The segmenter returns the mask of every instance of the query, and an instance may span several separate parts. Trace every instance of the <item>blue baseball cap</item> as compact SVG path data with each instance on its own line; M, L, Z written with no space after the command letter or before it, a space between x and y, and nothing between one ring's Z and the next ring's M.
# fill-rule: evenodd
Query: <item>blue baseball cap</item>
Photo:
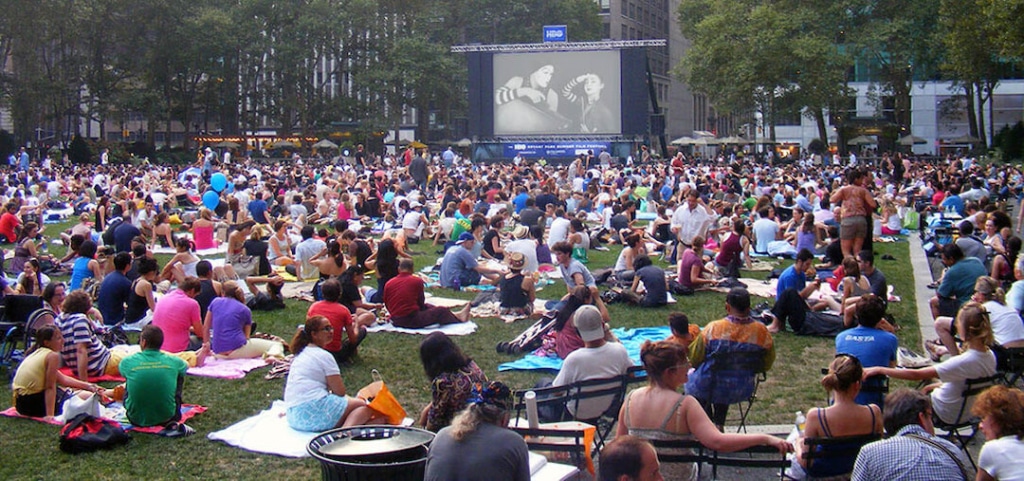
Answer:
M457 242L456 240L456 244L461 244L467 241L474 240L475 240L475 238L472 233L468 232L462 232L459 236Z

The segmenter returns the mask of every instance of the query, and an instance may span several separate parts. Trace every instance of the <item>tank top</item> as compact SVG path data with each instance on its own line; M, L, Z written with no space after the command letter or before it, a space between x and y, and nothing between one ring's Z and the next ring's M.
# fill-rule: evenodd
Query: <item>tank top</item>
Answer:
M857 451L852 449L859 446L843 443L817 447L819 452L835 451L844 452L851 452L845 456L841 456L832 458L827 462L818 461L810 465L807 470L808 477L821 478L832 477L852 472L857 456ZM827 418L824 414L824 409L817 409L819 423L822 427L823 433L825 438L831 438L835 437L829 428ZM875 419L875 414L873 409L869 406L864 406L870 410L871 418L871 433L874 433Z
M91 259L83 257L79 257L74 261L70 283L70 290L75 290L81 288L84 280L89 278L93 278L94 276L93 272L88 268L88 264Z
M742 250L742 246L740 236L733 232L729 236L720 246L720 251L715 260L718 265L725 266L729 265L729 263L739 259Z
M200 293L194 298L199 304L201 312L201 319L205 320L205 316L209 305L217 296L212 280L202 279L200 282Z
M668 413L658 428L640 428L628 427L628 434L649 440L692 440L695 438L690 434L680 434L666 430L667 426L678 410L685 397L681 396ZM667 479L672 479L696 481L698 471L695 463L675 463L661 468ZM620 422L625 422L629 427L631 399L636 390L627 395L624 417ZM676 451L672 454L688 455L693 454L690 449Z
M30 354L22 361L15 374L12 384L13 394L16 396L25 396L35 394L45 390L45 376L46 372L45 359L49 353L55 352L45 347L41 347Z
M500 284L500 306L507 308L518 308L525 307L529 302L527 295L522 289L522 283L525 276L521 273L511 277L502 277Z
M193 228L195 248L198 250L201 249L207 249L216 248L216 244L213 239L213 226L196 226Z
M136 287L141 282L150 282L139 277L132 285L129 295L125 312L124 323L134 323L140 320L145 316L149 306L147 298L136 293Z

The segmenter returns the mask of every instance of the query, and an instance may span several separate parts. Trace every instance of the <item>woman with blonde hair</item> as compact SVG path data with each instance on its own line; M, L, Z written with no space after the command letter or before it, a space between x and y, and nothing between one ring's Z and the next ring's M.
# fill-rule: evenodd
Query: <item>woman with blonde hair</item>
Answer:
M998 385L990 388L979 395L972 409L972 413L981 418L980 428L985 436L986 442L981 449L978 462L977 481L988 481L997 480L1001 481L1024 480L1024 464L1019 460L1024 459L1024 393L1018 389Z
M883 419L879 406L872 404L865 406L857 404L855 400L862 387L863 367L856 357L846 354L838 354L831 364L826 375L821 379L821 384L830 395L833 402L828 408L813 408L808 411L806 425L801 440L795 444L796 452L795 460L807 471L808 476L818 478L843 475L852 472L856 454L831 458L827 461L817 461L809 465L809 461L803 458L802 453L808 449L803 438L832 438L876 434L880 436L883 430ZM821 449L845 450L850 446L840 445Z
M22 416L41 417L46 421L50 421L61 412L63 401L69 398L72 394L57 386L65 386L99 394L105 390L96 384L85 382L59 372L61 365L61 354L64 344L64 339L60 330L56 325L46 325L36 330L34 343L17 369L11 386L16 410Z
M722 452L736 451L759 445L773 446L781 452L789 451L792 447L783 439L765 434L723 434L712 422L695 397L678 393L679 388L686 383L690 366L686 352L682 346L673 342L662 341L655 343L647 341L641 347L640 356L648 375L649 385L632 391L626 397L620 410L617 436L629 434L650 440L696 439L707 448ZM695 464L678 464L680 472L674 474L668 479L697 480L697 468Z
M214 235L215 223L213 220L213 212L205 207L199 210L200 217L194 221L191 227L195 249L199 250L216 248L217 244L214 240Z
M892 378L916 381L928 380L937 378L941 381L922 388L924 392L930 393L935 417L948 424L954 424L961 421L964 416L969 416L970 409L964 409L960 420L957 415L964 400L962 396L966 380L993 376L996 372L996 359L989 346L994 342L989 313L985 306L975 301L968 301L960 310L956 319L957 330L963 339L967 349L963 352L935 365L916 369L901 369L886 367L869 367L864 370L863 380L880 374Z

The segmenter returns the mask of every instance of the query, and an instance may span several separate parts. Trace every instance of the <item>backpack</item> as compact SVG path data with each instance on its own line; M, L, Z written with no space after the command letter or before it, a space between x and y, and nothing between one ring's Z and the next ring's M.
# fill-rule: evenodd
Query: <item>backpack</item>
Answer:
M132 437L121 428L119 423L109 419L99 418L83 413L76 416L66 423L61 430L59 446L61 451L71 454L90 452L100 449L108 449L129 442Z

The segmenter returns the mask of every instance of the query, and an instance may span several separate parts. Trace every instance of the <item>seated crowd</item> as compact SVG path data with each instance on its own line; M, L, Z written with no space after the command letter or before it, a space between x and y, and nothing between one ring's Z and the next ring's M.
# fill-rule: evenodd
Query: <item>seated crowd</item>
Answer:
M583 155L558 169L540 164L477 166L424 153L402 166L399 158L268 166L245 161L218 167L203 159L197 173L181 174L169 168L40 167L15 175L1 196L0 234L14 250L7 271L16 281L0 275L0 296L36 296L53 320L31 326L34 341L12 380L14 406L19 414L53 420L69 396L105 395L122 401L132 424L161 427L168 437L192 433L180 417L186 370L216 359L290 360L283 396L290 428L310 432L390 421L361 398L352 396L342 376L379 317L404 330L468 322L471 305L456 311L429 303L426 288L496 290L501 317L552 320L538 352L564 360L551 387L626 375L635 364L617 337L599 285L613 284L620 300L642 308L657 308L700 289L728 288L720 319L691 324L680 306L666 317L673 336L639 347L648 384L614 399L606 397L540 411L541 420L616 418L615 437L600 455L600 479L659 479L656 451L645 441L694 440L706 449L725 453L760 445L795 454L791 473L817 477L957 479L965 465L958 447L934 435L933 423L957 425L973 414L983 416L987 443L979 459L978 479L1022 479L1005 453L1023 454L1024 415L1016 388L993 388L975 399L962 398L967 380L995 376L1012 350L1024 347L1024 257L1010 217L996 205L1022 187L1014 167L988 173L957 158L942 164L913 164L900 156L882 158L883 172L806 163L797 168L676 157L669 163L631 161L624 169L604 165L603 156ZM427 460L427 479L448 479L471 468L497 479L528 479L527 450L522 438L506 429L514 403L511 388L489 376L447 335L436 332L424 337L418 348L431 398L413 423L438 434ZM964 218L959 239L940 248L944 271L930 305L939 339L928 346L935 365L916 369L897 369L896 319L885 318L890 296L886 277L875 264L873 224L898 235L906 212L955 211ZM793 443L765 434L724 434L729 406L752 398L760 375L776 364L775 337L788 330L797 335L834 338L835 356L821 382L832 403L809 409L801 436ZM286 280L314 282L306 318L289 343L257 334L252 311L283 309ZM790 256L794 262L779 273L773 306L752 306L751 293L736 279L762 255ZM69 252L62 259L48 254L40 207L63 199L76 210L78 223L58 236ZM806 439L883 436L853 455L808 461L804 452L822 449ZM441 246L435 268L417 272L415 260L428 239ZM538 284L550 277L561 278L557 299L535 308ZM614 266L595 266L593 253L609 244L622 245ZM697 479L697 462L662 468L669 479ZM888 378L922 381L922 391L896 390L886 396ZM141 330L138 346L126 346L116 335L126 326ZM123 388L106 389L89 380L106 375L126 378ZM213 190L215 175L230 180L231 186ZM371 271L377 282L362 286ZM209 250L225 257L213 262Z

